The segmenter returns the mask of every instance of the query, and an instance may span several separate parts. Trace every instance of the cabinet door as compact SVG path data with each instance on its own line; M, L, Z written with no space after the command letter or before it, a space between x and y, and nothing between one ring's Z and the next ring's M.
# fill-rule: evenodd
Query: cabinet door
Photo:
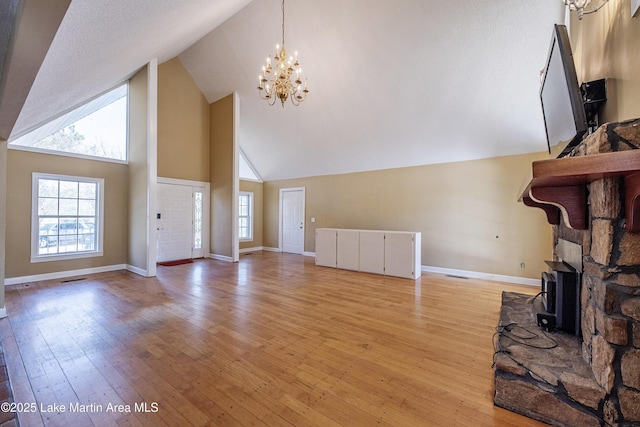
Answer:
M385 256L385 249L384 232L368 231L360 231L359 242L359 271L380 274L384 274Z
M337 267L342 269L355 270L357 271L359 267L359 230L341 230L343 229L337 231Z
M335 268L337 259L336 257L337 253L337 233L335 229L318 229L316 232L316 265L322 266L326 266Z
M413 233L401 233L389 233L385 234L385 275L408 278L416 278L415 265L415 239Z

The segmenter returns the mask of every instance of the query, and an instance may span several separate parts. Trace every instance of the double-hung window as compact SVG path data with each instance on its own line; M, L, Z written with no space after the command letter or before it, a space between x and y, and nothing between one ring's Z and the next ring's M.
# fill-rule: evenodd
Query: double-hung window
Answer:
M239 241L249 241L253 240L253 193L249 192L239 192L239 222L238 220L239 227Z
M104 179L34 173L32 177L32 239L31 262L37 262L98 256L102 256L103 189Z

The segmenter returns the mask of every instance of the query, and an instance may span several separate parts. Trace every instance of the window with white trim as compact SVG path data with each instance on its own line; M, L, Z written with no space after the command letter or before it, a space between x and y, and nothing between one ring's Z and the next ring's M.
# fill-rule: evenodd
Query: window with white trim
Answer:
M9 141L8 148L85 158L123 163L127 162L128 146L128 84L124 84L36 128L29 132Z
M194 217L193 220L193 249L202 249L203 237L203 191L194 191L193 194L194 203L193 210Z
M32 239L31 262L38 262L98 256L102 256L102 237L103 195L104 179L34 173L32 177Z
M239 241L253 241L253 192L239 192L239 206L238 210L239 216Z

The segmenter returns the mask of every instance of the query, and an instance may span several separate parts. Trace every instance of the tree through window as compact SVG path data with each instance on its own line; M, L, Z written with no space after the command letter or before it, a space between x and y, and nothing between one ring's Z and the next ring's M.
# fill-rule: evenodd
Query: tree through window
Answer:
M125 84L81 106L18 138L9 141L9 147L26 150L90 157L120 161L127 161L127 137L128 85Z

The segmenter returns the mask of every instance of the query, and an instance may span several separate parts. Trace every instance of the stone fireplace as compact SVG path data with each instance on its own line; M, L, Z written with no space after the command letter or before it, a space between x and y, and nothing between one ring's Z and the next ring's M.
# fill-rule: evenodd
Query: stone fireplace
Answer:
M640 234L627 231L631 211L628 205L636 202L624 188L631 185L627 179L604 174L602 178L592 174L587 185L585 230L577 230L567 226L565 220L559 218L553 226L554 240L554 260L568 262L577 252L572 247L578 247L578 262L582 271L580 292L581 332L577 337L558 332L541 335L543 343L547 335L557 342L558 346L545 351L539 348L519 348L512 339L501 336L498 340L495 369L496 391L494 404L555 425L600 425L623 426L640 425ZM572 151L574 157L640 149L640 119L630 121L603 125ZM500 324L524 322L537 334L539 330L528 305L528 300L517 295L504 295ZM549 220L553 222L553 212L547 212Z

